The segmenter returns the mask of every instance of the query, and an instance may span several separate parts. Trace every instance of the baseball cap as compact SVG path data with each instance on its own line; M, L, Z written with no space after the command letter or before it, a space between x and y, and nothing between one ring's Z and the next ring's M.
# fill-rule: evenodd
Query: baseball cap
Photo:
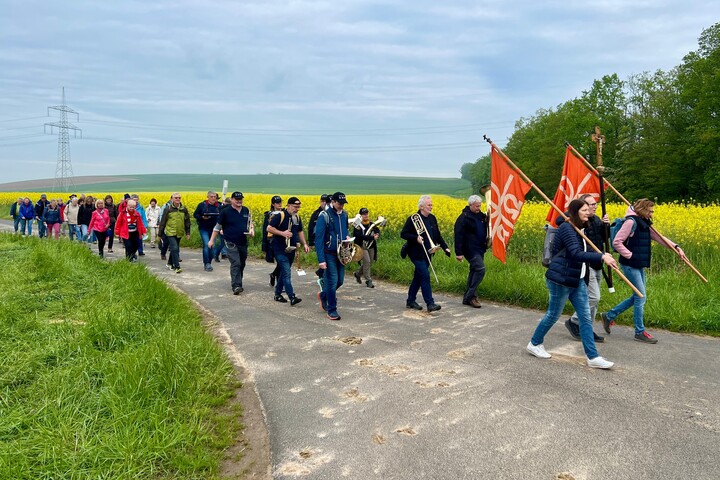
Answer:
M326 194L322 194L320 198L320 201L329 202L330 200L330 195Z
M288 205L301 205L301 202L298 197L293 197L295 196L288 198Z
M369 212L370 211L366 208L364 207L359 210L359 214L363 215L364 214L368 214Z
M47 198L47 195L45 194L41 194L41 198Z
M238 199L243 199L244 197L245 196L241 193L243 192L236 191L231 194L231 198Z
M332 196L332 200L338 202L342 204L346 204L349 202L347 202L345 194L341 192L335 192Z
M282 199L281 197L276 195L277 196L273 196L271 200L271 203L282 203Z

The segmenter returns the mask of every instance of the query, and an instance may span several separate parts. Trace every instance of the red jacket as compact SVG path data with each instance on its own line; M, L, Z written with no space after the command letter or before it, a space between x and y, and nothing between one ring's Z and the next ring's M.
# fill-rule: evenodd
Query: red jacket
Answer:
M146 229L142 221L141 215L134 209L131 213L128 209L118 214L117 220L115 226L115 231L118 236L124 239L129 239L128 224L128 216L130 216L130 220L136 224L139 235L141 238L146 233Z
M109 226L109 213L107 209L103 209L101 214L101 211L96 209L92 214L91 219L88 230L93 231L105 232Z

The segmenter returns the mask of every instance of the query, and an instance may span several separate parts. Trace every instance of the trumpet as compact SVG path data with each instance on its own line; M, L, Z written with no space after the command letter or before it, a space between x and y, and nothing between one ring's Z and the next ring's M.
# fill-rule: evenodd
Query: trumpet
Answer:
M411 220L418 235L418 237L422 237L423 234L426 234L429 240L430 245L431 249L426 249L424 245L424 238L423 241L423 251L424 251L430 267L432 271L437 283L440 283L436 273L429 254L427 250L430 250L430 253L434 253L439 247L434 244L423 223L420 214L416 213L411 216Z

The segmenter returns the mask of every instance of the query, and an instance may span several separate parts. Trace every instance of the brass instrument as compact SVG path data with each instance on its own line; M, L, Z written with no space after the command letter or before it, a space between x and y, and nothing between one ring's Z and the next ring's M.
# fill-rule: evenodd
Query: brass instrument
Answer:
M360 214L357 214L353 219L349 221L349 226L350 226L357 229L361 229L362 227L362 218Z
M386 226L387 224L387 219L382 216L378 216L377 220L371 224L367 231L368 233L372 233L373 229ZM375 241L374 239L372 240L363 242L363 248L366 249L370 248Z
M338 241L338 245L337 250L338 260L344 265L346 265L353 261L353 258L357 250L357 246L354 242L354 236L352 238L340 241Z
M358 262L362 260L364 255L364 249L358 245L356 243L355 247L356 247L353 255L351 259L352 262Z
M422 236L424 233L427 238L429 245L427 249L426 249L429 254L433 254L442 247L439 246L434 244L434 243L428 232L426 231L424 223L422 221L420 214L416 213L411 216L412 221L417 232L418 236ZM424 245L424 238L423 240L423 247Z
M411 216L411 220L418 236L420 239L425 233L429 240L430 249L426 249L424 245L424 238L423 241L423 250L425 254L437 283L439 283L439 280L433 266L432 261L428 252L433 253L439 248L432 241L422 221L420 214L416 213Z
M252 218L252 214L250 209L248 209L248 230L249 231L245 232L245 235L254 237L255 235L255 229L254 222Z
M298 248L301 246L298 242L297 246L298 250L298 254L296 256L296 270L298 275L301 276L305 276L306 272L301 267L301 258L300 260L302 249Z
M297 246L298 245L293 245L291 244L292 236L291 234L291 237L286 238L286 246L285 251L286 253L290 253L296 250ZM292 231L292 227L293 225L297 225L299 224L299 220L297 216L292 214L288 225L289 229L289 231Z

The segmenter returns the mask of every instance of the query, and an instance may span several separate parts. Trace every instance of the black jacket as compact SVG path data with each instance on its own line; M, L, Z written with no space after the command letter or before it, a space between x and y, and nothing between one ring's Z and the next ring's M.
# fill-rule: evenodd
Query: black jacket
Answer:
M545 274L546 278L553 282L567 287L574 288L578 286L581 279L581 275L582 263L588 263L597 268L601 266L602 258L602 254L585 251L583 247L583 239L572 227L569 223L563 222L559 227L554 239L551 252L553 256L551 263Z
M426 218L418 211L418 214L422 220L427 233L423 235L424 242L421 246L417 240L417 232L412 221L412 216L408 217L402 230L400 236L407 241L408 245L407 253L411 260L415 261L427 259L425 251L430 247L428 240L428 233L434 244L439 246L444 250L449 248L442 236L439 229L436 217L430 213Z
M487 248L487 216L484 212L473 213L467 205L456 220L454 227L454 243L455 255L470 258L478 254L484 255Z

